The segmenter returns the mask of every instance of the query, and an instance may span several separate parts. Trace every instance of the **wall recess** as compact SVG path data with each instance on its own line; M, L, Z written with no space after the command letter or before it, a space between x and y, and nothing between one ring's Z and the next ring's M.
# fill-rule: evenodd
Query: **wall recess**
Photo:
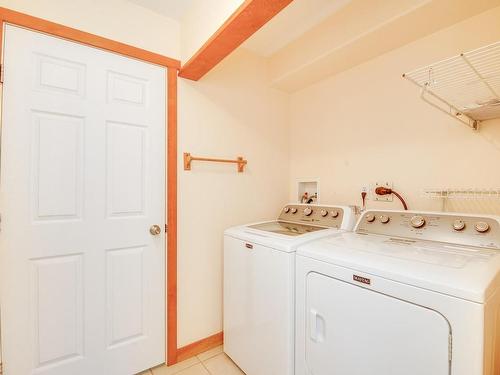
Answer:
M306 179L297 181L297 201L300 203L318 204L320 202L319 185L319 180L309 179Z

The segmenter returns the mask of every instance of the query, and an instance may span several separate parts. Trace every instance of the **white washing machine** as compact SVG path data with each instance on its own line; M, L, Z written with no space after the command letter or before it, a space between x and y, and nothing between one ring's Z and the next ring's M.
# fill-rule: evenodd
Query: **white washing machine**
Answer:
M297 251L296 375L500 375L500 218L462 214L376 211L367 211L359 220L353 232L325 238L300 246Z
M236 227L226 230L224 238L224 350L247 375L294 375L294 312L295 250L298 245L329 235L334 235L351 229L354 225L354 216L350 208L339 206L321 206L289 204L281 211L278 220Z

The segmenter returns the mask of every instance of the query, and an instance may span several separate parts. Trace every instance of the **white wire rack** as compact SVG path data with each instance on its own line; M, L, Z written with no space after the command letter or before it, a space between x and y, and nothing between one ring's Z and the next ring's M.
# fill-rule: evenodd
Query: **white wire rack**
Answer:
M421 98L425 101L439 110L455 118L473 129L477 130L480 122L489 119L500 118L500 41L493 44L480 48L404 74L403 76L421 88Z
M441 189L427 188L422 191L422 195L426 198L437 199L449 199L472 200L495 200L500 199L500 188L496 189Z

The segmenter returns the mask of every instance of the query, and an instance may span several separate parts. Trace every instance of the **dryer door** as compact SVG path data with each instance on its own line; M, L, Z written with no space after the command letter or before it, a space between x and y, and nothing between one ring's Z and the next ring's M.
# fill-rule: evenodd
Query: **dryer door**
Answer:
M448 321L440 314L435 311L342 281L313 272L307 276L307 301L306 305L307 325L305 342L308 374L323 375L448 375L450 367L449 354L450 327Z

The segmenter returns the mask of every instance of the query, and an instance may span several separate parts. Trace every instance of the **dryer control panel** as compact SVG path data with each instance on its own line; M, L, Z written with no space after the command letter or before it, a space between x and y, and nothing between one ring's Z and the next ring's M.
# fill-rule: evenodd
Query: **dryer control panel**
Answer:
M325 206L315 205L293 204L289 204L284 207L281 212L278 221L285 221L334 228L342 228L344 222L349 214L349 212L344 212L350 208L339 206Z
M449 213L405 211L383 211L369 210L364 213L358 222L354 232L365 234L376 234L402 238L435 241L476 247L500 249L500 217Z

